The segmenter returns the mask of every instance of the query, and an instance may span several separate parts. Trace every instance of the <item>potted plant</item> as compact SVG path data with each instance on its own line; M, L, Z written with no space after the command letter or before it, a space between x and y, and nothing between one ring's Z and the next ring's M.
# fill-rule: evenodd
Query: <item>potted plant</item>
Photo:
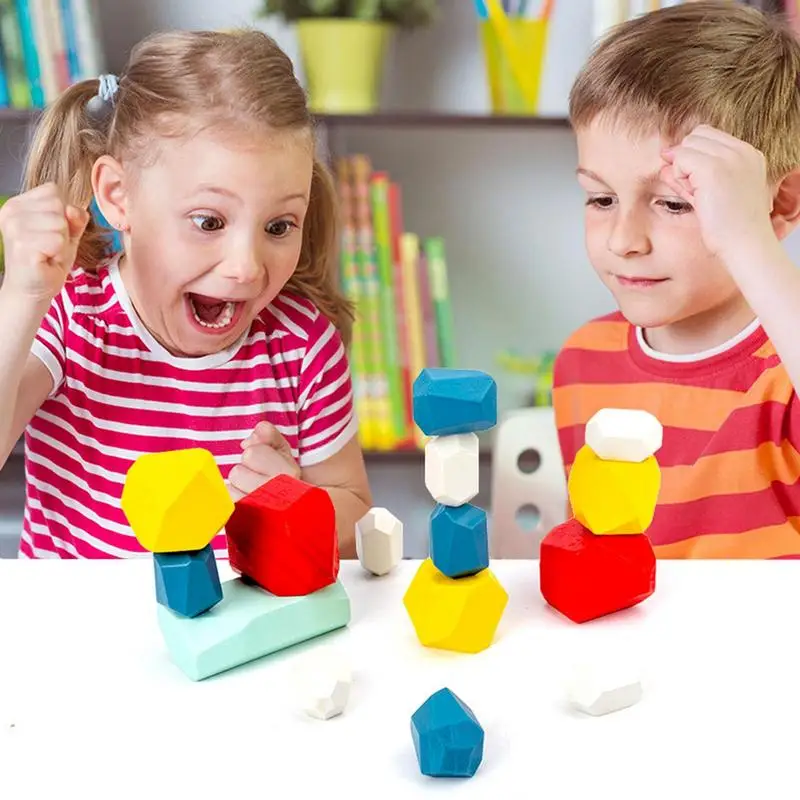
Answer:
M373 112L378 105L387 49L396 30L414 28L431 23L437 16L439 0L263 0L263 16L278 15L286 22L295 24L311 110L315 113L333 113L352 114Z

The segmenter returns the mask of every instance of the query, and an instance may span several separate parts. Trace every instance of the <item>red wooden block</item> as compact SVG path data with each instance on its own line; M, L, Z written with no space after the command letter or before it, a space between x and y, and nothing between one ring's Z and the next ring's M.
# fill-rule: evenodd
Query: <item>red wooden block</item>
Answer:
M542 541L540 547L540 590L547 603L576 623L582 623L639 604L655 592L656 557L646 534L599 536L594 534L574 518L550 530Z
M287 475L278 475L250 494L240 499L226 527L230 566L237 572L277 596L297 596L310 594L335 582L339 571L339 551L334 508L329 495L325 490Z

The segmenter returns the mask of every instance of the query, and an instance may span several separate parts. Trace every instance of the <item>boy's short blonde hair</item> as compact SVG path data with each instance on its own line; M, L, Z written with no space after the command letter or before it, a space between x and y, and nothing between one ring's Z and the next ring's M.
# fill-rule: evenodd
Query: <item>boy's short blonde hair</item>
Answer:
M657 131L673 140L682 137L698 124L710 124L750 144L764 153L770 178L775 181L800 165L800 44L785 20L729 0L702 0L654 11L633 19L611 30L597 45L574 84L570 94L569 115L574 128L585 127L601 114L643 133Z

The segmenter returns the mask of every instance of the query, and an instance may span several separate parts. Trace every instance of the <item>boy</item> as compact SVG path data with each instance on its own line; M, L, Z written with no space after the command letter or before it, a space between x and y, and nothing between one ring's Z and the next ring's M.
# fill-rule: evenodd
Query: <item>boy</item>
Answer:
M800 221L800 45L780 20L727 0L703 0L652 12L614 29L598 46L573 85L569 113L578 141L578 179L586 194L586 243L591 264L618 304L619 311L588 323L568 338L555 364L553 402L566 471L584 440L584 423L602 407L643 408L654 414L664 426L663 446L656 455L663 475L658 507L648 533L658 558L800 558L800 302L800 274L779 244Z

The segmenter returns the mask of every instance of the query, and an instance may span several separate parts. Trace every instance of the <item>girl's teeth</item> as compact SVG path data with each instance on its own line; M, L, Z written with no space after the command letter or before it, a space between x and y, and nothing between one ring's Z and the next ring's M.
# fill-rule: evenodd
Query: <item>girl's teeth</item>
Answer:
M234 315L235 307L235 303L231 302L227 302L216 322L212 323L203 321L198 315L193 300L190 299L193 314L195 319L202 327L216 329L223 328L230 324Z

